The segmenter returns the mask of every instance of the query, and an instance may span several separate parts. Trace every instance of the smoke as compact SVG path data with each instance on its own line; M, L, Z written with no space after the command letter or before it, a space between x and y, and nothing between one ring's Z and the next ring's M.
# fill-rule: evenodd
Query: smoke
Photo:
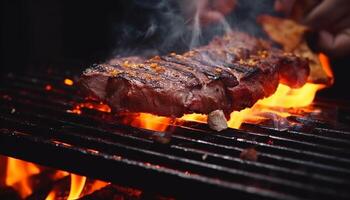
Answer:
M157 54L166 54L170 52L175 52L180 53L197 46L204 45L210 41L215 35L221 35L234 29L246 32L256 36L263 36L262 31L256 22L256 18L259 14L266 13L271 14L273 9L273 0L262 0L258 1L254 0L237 0L233 10L229 13L219 15L213 12L213 8L206 4L215 1L201 0L133 0L124 3L121 9L123 13L122 18L113 25L114 29L112 37L115 37L115 49L112 56L125 56L136 55L151 56ZM212 23L203 23L203 16L209 16L214 17L216 21Z
M211 6L209 1L207 0L193 0L192 2L192 6L188 7L184 7L183 10L184 14L191 17L191 12L192 14L194 10L193 20L189 19L189 22L193 21L192 23L192 27L190 28L191 32L191 41L189 47L190 49L199 45L202 43L202 27L203 27L201 18L208 20L216 21L217 24L216 27L211 29L213 33L209 35L213 35L219 34L223 32L228 32L232 31L230 25L223 14L217 11L215 11L209 10L210 6ZM203 23L210 23L207 21ZM230 1L234 2L236 1L232 0Z
M192 48L200 44L200 38L202 33L201 29L200 18L201 11L202 11L200 6L197 0L196 11L194 17L192 31L191 29L192 33L190 45L189 49L190 48Z
M208 3L213 2L208 0L133 0L131 4L123 8L124 16L120 22L115 24L116 49L111 57L140 56L148 57L156 55L168 54L170 52L181 53L188 50L208 43L214 36L221 35L236 30L248 33L254 36L263 37L264 33L256 21L257 16L264 14L275 14L273 10L273 0L237 0L231 12L223 14L214 10ZM270 113L265 113L266 117L272 119L274 127L281 129L286 128L286 120L280 120L277 115ZM218 61L203 53L202 58L211 64L216 65L222 65ZM207 21L212 18L212 23Z

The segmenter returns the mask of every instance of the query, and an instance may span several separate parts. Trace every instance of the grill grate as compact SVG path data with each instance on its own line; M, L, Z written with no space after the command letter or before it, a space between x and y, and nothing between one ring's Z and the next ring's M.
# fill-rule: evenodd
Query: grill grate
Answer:
M161 144L152 138L164 134L111 122L112 115L88 109L81 115L65 112L73 107L75 103L84 101L76 93L76 88L63 85L64 76L60 74L37 74L23 73L21 74L8 74L2 77L0 89L0 123L0 153L25 160L124 185L182 198L193 198L189 194L212 195L233 195L238 198L253 199L350 199L350 173L350 129L346 124L349 120L348 105L322 101L314 106L323 110L331 110L325 118L292 116L287 119L296 125L286 129L277 129L267 124L243 124L242 130L228 129L219 133L211 131L206 125L192 122L182 126L170 125L168 130L172 132L170 144ZM248 148L255 148L259 153L258 162L239 159L242 151ZM48 84L52 87L49 92L44 89Z

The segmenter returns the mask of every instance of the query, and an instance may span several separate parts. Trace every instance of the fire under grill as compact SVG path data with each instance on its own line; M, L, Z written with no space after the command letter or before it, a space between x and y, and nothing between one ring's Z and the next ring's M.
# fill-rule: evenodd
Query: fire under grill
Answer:
M115 122L119 119L111 114L93 109L85 108L82 114L67 112L84 99L78 96L76 87L64 84L66 73L31 73L6 74L2 76L0 88L0 154L9 156L129 187L134 187L152 193L167 195L182 199L214 194L218 197L232 197L240 199L350 199L350 125L350 104L334 101L319 100L312 105L313 109L320 109L322 114L316 116L299 114L302 111L295 111L295 114L284 119L289 125L285 127L268 121L258 124L244 123L240 130L228 129L221 132L211 131L206 124L191 122L180 125L170 125L164 133L138 128ZM247 149L254 149L257 153L257 160L242 158L242 152L247 152Z

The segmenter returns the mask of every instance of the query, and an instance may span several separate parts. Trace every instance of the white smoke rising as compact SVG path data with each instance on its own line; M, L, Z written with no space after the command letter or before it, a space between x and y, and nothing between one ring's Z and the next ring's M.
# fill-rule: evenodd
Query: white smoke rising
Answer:
M231 12L220 16L220 12L215 13L216 21L212 23L208 24L203 23L203 15L213 14L213 8L209 5L215 1L203 0L154 0L150 1L138 0L134 0L130 2L138 2L137 5L130 6L130 9L123 9L124 14L124 18L114 26L116 40L115 45L116 47L113 56L119 55L120 56L140 55L151 56L157 54L166 54L170 52L175 52L180 53L192 48L206 44L216 35L221 35L236 29L241 31L260 36L262 32L259 27L255 22L256 16L262 13L269 13L273 7L270 0L237 0L234 8ZM139 10L135 12L135 7Z
M180 6L184 14L188 19L185 21L189 22L191 34L191 39L189 47L190 49L195 47L201 44L202 36L202 30L203 26L202 21L201 19L203 15L210 13L211 14L215 14L215 16L219 19L216 25L216 29L221 30L226 33L232 31L231 27L229 23L226 19L224 15L219 12L217 12L209 11L208 8L211 7L210 2L207 0L194 0L189 3L188 5L188 1L182 1Z

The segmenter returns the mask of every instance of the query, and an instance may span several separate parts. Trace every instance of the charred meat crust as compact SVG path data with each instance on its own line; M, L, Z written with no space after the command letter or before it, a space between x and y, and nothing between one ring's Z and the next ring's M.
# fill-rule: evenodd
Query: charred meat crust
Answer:
M300 87L306 82L309 72L308 62L306 60L271 47L267 42L239 32L231 32L222 37L215 38L212 42L205 46L197 48L180 55L174 53L164 56L157 56L147 60L139 58L122 58L113 60L112 64L103 64L94 66L85 71L80 80L80 84L87 95L94 96L110 105L114 112L128 111L133 112L145 112L167 116L179 117L187 113L202 113L207 114L216 110L222 110L227 117L233 110L240 110L253 105L257 100L269 96L275 92L279 82L286 84L292 87Z

